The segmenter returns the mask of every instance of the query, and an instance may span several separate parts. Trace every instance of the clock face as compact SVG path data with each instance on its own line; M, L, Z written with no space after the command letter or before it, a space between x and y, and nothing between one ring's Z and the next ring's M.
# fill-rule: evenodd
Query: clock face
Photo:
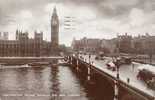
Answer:
M55 20L53 20L52 23L53 25L57 25L57 21Z

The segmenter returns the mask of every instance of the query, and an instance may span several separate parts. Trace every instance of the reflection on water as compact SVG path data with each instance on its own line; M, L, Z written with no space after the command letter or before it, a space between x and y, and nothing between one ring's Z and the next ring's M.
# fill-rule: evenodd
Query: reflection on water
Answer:
M5 100L74 100L72 99L79 100L88 100L86 96L80 97L80 94L85 94L77 79L70 70L69 67L57 66L53 67L35 68L23 68L5 69L1 69L0 72L0 93L2 100L4 99Z
M60 97L59 98L60 92L60 90L59 83L60 85L59 80L59 74L58 76L59 70L59 66L53 66L51 70L51 75L52 73L51 77L52 75L51 79L52 85L51 90L52 90L50 94L54 95L50 97L52 98L50 99L54 100L58 100Z
M92 95L90 90L85 87L79 80L76 76L70 69L69 67L59 66L54 66L50 67L46 67L28 68L20 68L4 69L0 69L0 99L5 100L101 100L94 97L98 95Z

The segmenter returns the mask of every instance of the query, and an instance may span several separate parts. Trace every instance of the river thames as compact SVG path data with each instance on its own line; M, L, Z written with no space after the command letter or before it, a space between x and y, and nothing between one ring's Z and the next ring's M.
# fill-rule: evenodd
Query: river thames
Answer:
M106 91L103 89L102 93L96 89L100 87L96 87L95 89L90 88L76 76L68 66L58 66L54 67L50 66L46 66L42 67L38 67L20 68L16 68L18 67L12 68L6 68L0 69L0 94L1 100L109 100L107 97Z

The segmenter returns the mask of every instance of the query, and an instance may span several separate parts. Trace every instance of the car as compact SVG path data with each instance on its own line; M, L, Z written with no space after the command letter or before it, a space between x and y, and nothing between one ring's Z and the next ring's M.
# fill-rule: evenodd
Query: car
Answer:
M116 65L111 61L107 63L106 62L107 69L109 69L113 71L116 71Z
M130 57L121 57L121 60L122 64L131 64L132 60Z

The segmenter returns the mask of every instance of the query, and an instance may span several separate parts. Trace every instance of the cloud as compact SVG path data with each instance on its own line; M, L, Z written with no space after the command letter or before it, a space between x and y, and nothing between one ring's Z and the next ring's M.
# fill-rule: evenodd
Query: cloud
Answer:
M129 32L129 34L137 33L134 35L140 34L144 34L145 32L149 32L150 34L155 35L155 22L154 18L155 14L155 1L153 0L129 0L131 1L125 0L0 0L0 31L8 31L11 33L10 38L12 38L17 27L24 30L28 30L31 34L29 35L33 36L33 31L36 30L44 31L44 35L49 41L50 39L50 20L52 12L53 7L56 5L60 21L60 39L61 43L64 43L69 44L73 37L81 38L83 36L99 38L110 38L115 37L117 33L122 33ZM76 29L74 30L67 30L64 28L65 20L65 16L70 16L74 17L75 22L74 22L72 27Z

